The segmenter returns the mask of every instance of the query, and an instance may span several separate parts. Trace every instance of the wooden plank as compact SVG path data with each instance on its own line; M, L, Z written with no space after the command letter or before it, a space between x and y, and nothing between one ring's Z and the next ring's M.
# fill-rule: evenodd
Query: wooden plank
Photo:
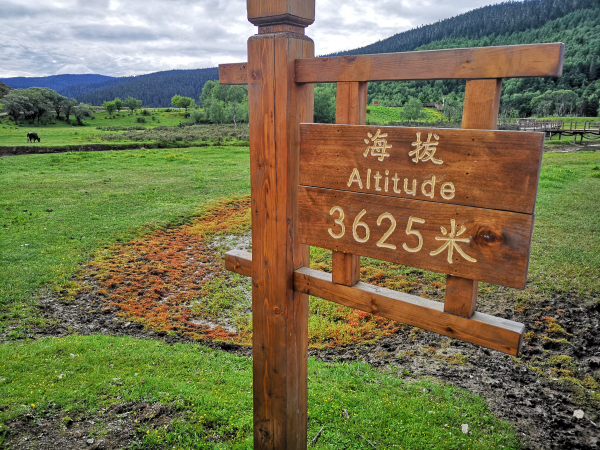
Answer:
M232 250L224 254L225 266L226 270L227 270L246 276L252 276L252 253L240 250Z
M367 94L368 90L368 83L363 82L361 83L337 83L336 104L336 124L364 125L366 121Z
M468 80L465 90L465 99L463 112L462 125L462 129L471 129L494 130L497 128L497 124L500 102L502 83L502 79L494 79L490 80ZM502 153L510 150L498 149Z
M502 84L502 79L489 80L469 80L466 85L462 124L462 129L496 129L499 110ZM446 312L470 318L476 310L477 302L478 281L447 275L444 308Z
M475 280L447 275L444 308L444 312L464 317L469 318L474 314L476 310L477 300L478 282Z
M334 250L332 256L332 278L334 283L342 284L350 287L360 280L360 256L348 253L337 251Z
M231 64L220 64L218 68L219 68L219 80L220 84L227 85L248 85L247 63L233 63Z
M300 185L415 199L533 214L544 141L543 133L504 131L494 131L338 125L301 124ZM387 147L385 157L373 149L376 145L373 141L377 136Z
M308 263L306 248L297 242L297 207L296 188L298 181L299 123L312 119L313 95L311 85L296 85L293 80L295 58L313 56L313 42L304 35L289 33L255 35L248 41L248 54L251 174L252 247L254 262L252 266L254 437L254 449L298 449L306 447L307 393L308 296L293 290L293 270Z
M525 285L533 221L533 216L525 214L365 194L300 186L298 190L300 227L299 240L305 244L370 257L466 278L481 280L522 289Z
M524 328L522 324L476 312L470 320L442 313L442 303L359 282L352 287L339 286L332 281L331 275L307 268L298 268L294 275L294 289L315 296L393 320L416 326L448 336L511 354L516 355L520 349ZM226 261L236 261L227 268L243 275L248 275L248 269L252 267L252 254L244 251L231 251L225 254Z
M418 327L461 340L516 356L520 350L524 328L522 324L476 312L470 319L444 313L442 303L379 287L360 282L352 287L332 283L330 274L306 268L301 268L295 271L294 288L302 292L376 315Z
M516 77L561 77L564 55L564 44L560 43L540 44L440 50L368 55L357 55L300 60L296 61L296 82L303 83L369 81L430 80L445 79L480 79Z
M364 125L366 122L366 112L368 83L364 82L362 83L337 83L336 104L336 123L341 124ZM341 252L333 251L332 258L332 278L335 283L351 286L360 280L360 256Z

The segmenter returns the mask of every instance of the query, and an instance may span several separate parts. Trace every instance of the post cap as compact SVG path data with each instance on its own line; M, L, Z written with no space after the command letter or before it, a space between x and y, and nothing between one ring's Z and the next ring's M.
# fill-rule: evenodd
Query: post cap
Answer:
M315 18L315 0L247 0L248 19L253 25L258 26L289 25L305 27L313 23Z

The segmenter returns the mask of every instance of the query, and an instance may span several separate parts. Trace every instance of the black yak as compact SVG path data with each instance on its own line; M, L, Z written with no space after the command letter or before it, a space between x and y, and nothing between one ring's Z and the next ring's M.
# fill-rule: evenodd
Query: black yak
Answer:
M27 141L30 142L35 142L36 140L39 142L41 142L41 140L36 133L29 132L27 135Z

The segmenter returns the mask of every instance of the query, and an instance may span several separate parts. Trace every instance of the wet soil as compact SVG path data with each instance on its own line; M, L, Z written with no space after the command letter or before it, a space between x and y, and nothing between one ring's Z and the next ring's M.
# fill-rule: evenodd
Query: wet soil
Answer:
M133 403L121 403L113 406L109 409L102 410L93 415L68 415L63 411L50 412L42 417L27 415L22 416L8 424L7 446L11 449L20 450L32 449L41 450L72 450L87 449L91 450L120 449L142 441L144 432L140 428L151 428L168 429L170 422L177 416L170 410L161 404Z
M507 307L508 301L489 301L484 294L480 306L481 311L524 323L529 334L519 359L415 328L405 327L394 337L383 339L373 345L361 344L310 350L310 355L325 362L360 361L385 370L392 371L409 380L424 377L435 379L466 389L486 399L495 415L514 424L526 449L600 449L600 412L597 393L600 382L600 303L593 299L582 299L574 295L562 295L539 302L532 308L519 312ZM59 444L63 449L86 448L111 449L122 448L135 442L136 434L129 415L108 409L94 416L75 419L70 427L65 425L64 412L46 417L21 417L9 424L9 433L6 438L9 448L57 448ZM40 301L39 308L50 324L37 330L31 337L58 336L74 333L87 334L125 335L146 339L161 339L168 343L190 341L185 337L152 331L137 323L121 321L106 305L106 299L93 290L77 294L75 301L65 302L48 295ZM251 357L251 348L227 343L204 341L205 345L247 357ZM101 423L105 432L90 445L85 436L92 436L94 427ZM160 405L160 419L166 423L173 419L173 413ZM548 329L560 332L561 339L553 338ZM129 405L123 412L131 411L135 405Z

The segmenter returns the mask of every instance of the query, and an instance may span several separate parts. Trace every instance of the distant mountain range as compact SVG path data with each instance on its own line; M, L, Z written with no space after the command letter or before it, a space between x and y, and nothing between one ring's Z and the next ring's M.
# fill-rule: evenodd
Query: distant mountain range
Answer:
M59 75L44 77L27 78L23 77L9 78L0 78L1 82L14 89L23 89L31 87L46 87L55 90L62 95L72 98L76 98L78 101L95 105L99 105L108 100L112 100L117 97L124 99L129 96L142 100L144 107L166 107L171 106L171 98L176 94L193 98L198 101L204 85L208 80L218 80L218 68L209 68L207 69L179 70L164 71L137 76L123 77L113 77L101 75Z
M116 79L113 77L94 74L66 74L62 75L56 75L44 77L24 77L0 78L0 82L1 82L14 89L26 89L32 87L46 87L58 91L73 85L80 84L84 84L99 83L107 80Z

